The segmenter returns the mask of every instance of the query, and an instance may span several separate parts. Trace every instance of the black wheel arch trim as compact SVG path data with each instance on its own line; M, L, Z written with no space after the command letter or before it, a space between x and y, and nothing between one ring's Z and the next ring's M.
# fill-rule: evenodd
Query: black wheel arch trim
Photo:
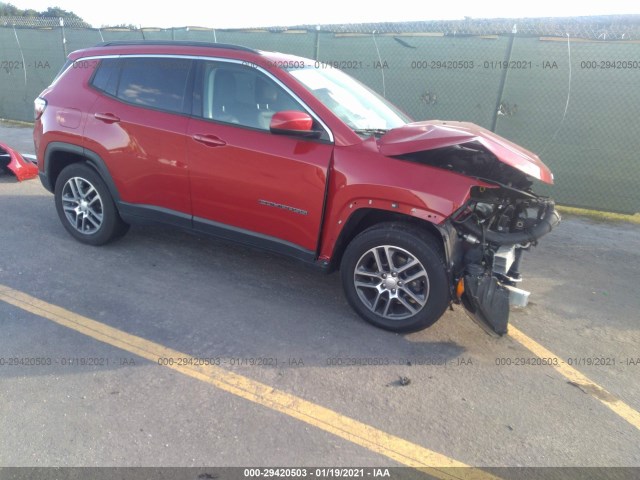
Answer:
M55 185L51 173L53 166L52 158L54 154L61 152L71 153L81 157L98 172L107 186L112 197L117 204L120 200L120 196L112 177L103 159L95 152L81 146L64 142L51 142L46 147L44 159L44 172L40 174L40 178L45 188L51 192L53 192Z
M352 213L347 219L335 242L334 251L328 267L328 271L333 271L338 268L342 256L350 241L354 238L360 223L366 217L371 214L385 216L384 220L375 223L380 223L384 221L396 222L409 224L419 228L431 229L431 234L441 243L448 271L454 255L455 239L455 231L451 226L446 223L439 225L426 220L402 213L376 208L360 208Z
M448 220L447 222L439 225L434 225L437 230L440 234L442 239L445 264L445 269L447 274L449 287L450 298L455 300L455 284L454 286L456 266L460 264L463 254L462 247L462 243L458 238L457 232Z

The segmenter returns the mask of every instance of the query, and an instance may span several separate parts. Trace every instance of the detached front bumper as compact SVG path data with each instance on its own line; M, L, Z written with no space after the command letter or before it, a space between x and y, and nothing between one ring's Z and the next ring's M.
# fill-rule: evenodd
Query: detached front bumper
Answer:
M38 169L36 165L24 159L21 154L11 148L4 143L0 143L0 167L8 170L14 174L19 181L31 179L38 176Z

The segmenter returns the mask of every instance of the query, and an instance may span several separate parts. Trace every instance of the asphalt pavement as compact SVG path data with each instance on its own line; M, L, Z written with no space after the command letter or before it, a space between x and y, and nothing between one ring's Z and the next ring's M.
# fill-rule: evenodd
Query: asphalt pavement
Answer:
M7 174L0 176L0 286L41 300L51 312L54 306L124 333L199 359L216 359L222 371L239 375L250 385L265 385L293 400L280 411L257 395L257 401L142 357L124 343L100 341L76 327L70 328L19 305L0 301L0 466L399 466L407 463L354 438L290 414L296 402L309 401L312 411L343 417L398 439L474 467L640 467L640 427L635 416L640 408L640 267L640 227L626 223L599 223L577 217L568 218L523 259L524 287L532 292L528 308L512 310L511 323L530 340L590 379L598 387L586 388L542 361L522 339L489 337L457 307L428 330L402 336L377 329L362 321L346 304L337 274L324 275L286 258L213 239L158 227L135 227L120 241L98 248L79 244L68 235L57 218L52 197L36 179L20 183ZM26 153L34 153L28 128L0 127L0 139ZM11 359L49 359L38 364ZM609 408L623 403L628 409Z

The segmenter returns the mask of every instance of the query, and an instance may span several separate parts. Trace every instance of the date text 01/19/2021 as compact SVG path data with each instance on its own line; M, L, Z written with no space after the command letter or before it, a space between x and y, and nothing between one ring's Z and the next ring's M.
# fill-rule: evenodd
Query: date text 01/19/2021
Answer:
M209 357L205 358L187 357L159 357L157 361L158 365L165 366L255 366L259 367L296 366L304 366L304 362L302 358L297 358L289 357L282 359L275 357Z
M354 478L377 477L391 477L389 468L245 468L243 472L244 477L253 478L261 478L280 477L291 478L300 477L333 478Z

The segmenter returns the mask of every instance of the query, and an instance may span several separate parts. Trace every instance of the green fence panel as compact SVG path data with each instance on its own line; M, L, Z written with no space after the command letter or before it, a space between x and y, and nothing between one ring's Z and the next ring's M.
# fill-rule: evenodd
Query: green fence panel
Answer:
M103 37L105 42L116 41L140 41L144 40L142 33L142 30L131 30L109 29L101 29L101 33Z
M64 61L64 54L62 38L60 29L50 29L0 28L0 42L2 46L0 64L5 66L0 71L0 117L28 121L33 121L33 101L42 90L50 83Z
M479 39L474 37L410 36L367 35L363 36L323 36L320 45L320 66L326 63L340 67L346 66L346 71L386 97L416 120L429 120L434 119L468 121L490 128L493 110L497 100L500 75L498 70L482 69L478 67L485 58L504 57L507 40L499 37L492 40Z
M22 57L18 48L14 34L14 30L10 28L0 28L0 118L6 118L20 120L30 119L34 115L29 115L27 108L26 93L24 76L26 67L24 67Z
M262 50L283 52L308 58L315 68L340 68L390 100L416 120L435 119L469 121L489 129L538 153L555 174L556 186L536 188L566 205L630 213L640 212L640 173L638 157L640 138L636 117L640 107L640 24L640 18L630 17L616 24L583 20L565 25L544 20L522 27L519 33L508 34L513 25L507 20L489 26L481 21L416 23L410 33L404 32L401 24L383 24L377 29L367 25L324 26L322 31L311 27L258 30L219 30L197 27L162 29L89 28L81 23L66 22L62 28L58 19L6 19L0 22L0 118L31 121L33 117L33 99L50 83L70 52L106 41L129 40L186 40L238 44Z
M104 42L105 40L100 29L65 28L66 49L68 53Z
M144 40L155 41L164 41L171 40L172 31L164 29L141 29L141 35Z
M173 35L175 40L193 41L204 42L215 42L215 33L213 29L204 29L189 27L185 27L187 28L174 29Z
M636 117L640 103L640 60L637 56L640 45L631 43L572 41L569 45L566 39L541 40L536 38L516 38L511 58L514 62L524 60L531 62L525 69L512 68L508 70L503 96L504 114L498 116L497 133L506 137L538 153L555 174L555 187L543 189L563 204L575 206L633 213L640 210L640 171L637 167L640 138Z
M224 43L236 44L260 50L281 52L305 57L309 58L313 58L315 36L314 32L294 33L254 32L228 31L216 31L217 42Z

